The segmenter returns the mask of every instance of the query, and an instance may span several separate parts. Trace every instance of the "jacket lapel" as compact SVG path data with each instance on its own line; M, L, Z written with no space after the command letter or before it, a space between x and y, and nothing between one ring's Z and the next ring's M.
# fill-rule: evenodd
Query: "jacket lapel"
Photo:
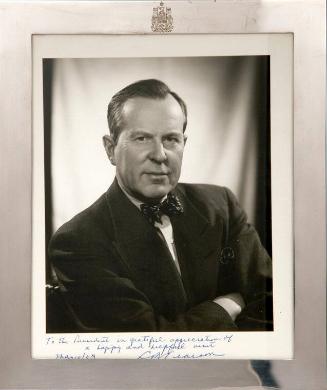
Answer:
M217 295L217 285L219 266L219 262L223 230L223 221L218 216L215 221L211 222L201 213L178 186L175 192L183 204L184 212L181 216L171 217L174 233L174 238L182 273L183 281L191 306L209 299L214 299Z
M182 281L168 249L159 236L155 228L149 223L136 206L132 204L122 191L115 179L107 194L107 201L110 211L113 223L116 248L120 256L130 270L131 276L136 288L143 292L150 300L153 307L169 318L174 318L177 313L183 311L186 306L186 295Z

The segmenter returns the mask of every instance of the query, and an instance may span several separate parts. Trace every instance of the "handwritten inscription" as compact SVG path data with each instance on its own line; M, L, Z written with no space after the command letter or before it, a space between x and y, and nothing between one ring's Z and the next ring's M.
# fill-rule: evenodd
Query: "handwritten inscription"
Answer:
M228 344L232 343L234 335L229 334L219 335L202 335L187 337L151 336L153 335L119 336L115 335L105 336L98 336L79 334L71 335L47 335L45 339L45 344L51 354L52 352L55 359L68 360L79 359L84 360L88 360L100 358L130 358L155 360L176 359L215 359L224 357L228 348Z

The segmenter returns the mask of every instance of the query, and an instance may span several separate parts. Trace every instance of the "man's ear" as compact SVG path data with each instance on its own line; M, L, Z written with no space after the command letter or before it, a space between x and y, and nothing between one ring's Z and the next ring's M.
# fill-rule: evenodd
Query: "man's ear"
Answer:
M103 138L103 144L110 162L111 162L112 165L116 165L115 160L115 152L114 154L116 144L111 135L104 135Z
M184 140L184 145L185 145L188 137L185 133L183 136Z

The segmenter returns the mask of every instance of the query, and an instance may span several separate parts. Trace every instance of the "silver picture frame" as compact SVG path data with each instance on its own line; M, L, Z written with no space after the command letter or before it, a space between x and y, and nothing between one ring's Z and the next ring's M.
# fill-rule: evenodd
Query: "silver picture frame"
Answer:
M325 373L326 359L326 265L325 165L325 5L323 1L301 1L297 2L278 0L256 2L245 0L231 1L171 1L164 4L170 8L171 18L162 25L154 16L153 8L160 6L158 2L142 1L100 1L0 3L1 91L0 95L1 129L1 181L2 215L0 241L1 248L0 329L4 342L0 354L0 388L157 388L209 388L213 389L279 387L287 389L324 389L326 385ZM245 360L184 360L172 361L98 360L94 362L42 360L32 358L31 318L35 309L32 305L32 280L34 276L32 266L33 230L38 222L33 212L35 172L35 140L33 130L35 112L43 108L33 106L33 36L68 35L137 35L168 34L185 35L228 34L241 34L245 37L254 34L291 34L293 45L293 110L289 113L293 127L293 144L289 169L293 175L292 223L294 258L294 355L287 360L276 358L272 361L256 362Z

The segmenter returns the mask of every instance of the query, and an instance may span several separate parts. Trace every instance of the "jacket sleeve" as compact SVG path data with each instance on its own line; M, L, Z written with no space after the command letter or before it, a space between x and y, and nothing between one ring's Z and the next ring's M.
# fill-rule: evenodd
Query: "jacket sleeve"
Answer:
M152 331L202 331L237 330L236 326L228 314L222 307L211 301L207 301L195 306L180 314L172 321L155 312L149 300L142 291L138 290L122 265L121 259L112 246L104 248L89 245L83 250L74 234L70 231L56 233L49 245L49 256L55 281L55 288L48 294L47 303L47 332L123 332Z
M225 189L227 195L229 212L226 244L223 249L221 255L220 278L218 283L225 292L239 292L242 296L245 302L245 307L237 319L236 323L241 330L272 330L273 318L272 295L272 262L270 257L260 241L260 239L254 227L248 223L246 215L238 203L235 197L230 190Z

